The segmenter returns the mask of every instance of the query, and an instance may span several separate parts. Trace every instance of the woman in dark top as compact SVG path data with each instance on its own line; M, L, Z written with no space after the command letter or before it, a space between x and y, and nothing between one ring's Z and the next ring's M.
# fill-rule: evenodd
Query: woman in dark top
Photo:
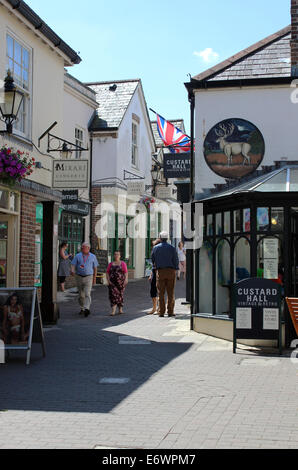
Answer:
M151 315L156 313L158 309L158 293L156 283L156 268L153 266L151 274L149 278L149 280L151 283L150 294L152 299L153 305L152 310L147 314ZM162 242L158 239L153 242L153 247Z
M67 250L68 246L67 242L63 242L60 247L59 252L59 261L58 274L61 291L64 292L65 288L65 283L66 277L70 276L70 271L71 267L70 263L72 256L71 254L68 254Z

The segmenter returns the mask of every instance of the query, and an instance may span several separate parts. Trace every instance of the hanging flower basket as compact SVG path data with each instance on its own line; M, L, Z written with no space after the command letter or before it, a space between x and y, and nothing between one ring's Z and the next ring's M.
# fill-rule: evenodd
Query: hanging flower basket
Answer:
M20 181L27 176L31 175L35 166L35 160L32 156L31 158L28 153L21 152L20 150L15 151L11 148L5 146L0 149L0 181L9 186L14 186L16 182Z
M145 205L146 209L149 210L150 210L151 204L154 204L156 202L155 199L149 196L145 196L140 199L139 203Z

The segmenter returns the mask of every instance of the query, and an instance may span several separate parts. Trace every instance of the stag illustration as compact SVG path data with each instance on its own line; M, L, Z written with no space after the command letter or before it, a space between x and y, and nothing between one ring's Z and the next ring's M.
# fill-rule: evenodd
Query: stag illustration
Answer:
M251 151L251 146L249 143L241 142L227 142L226 139L232 135L235 129L235 126L232 122L227 125L223 124L219 124L219 125L215 132L218 137L219 138L215 141L220 144L220 149L224 152L227 157L228 161L228 166L231 166L232 162L232 157L241 154L243 157L243 166L247 162L248 166L250 163L250 156L247 154Z

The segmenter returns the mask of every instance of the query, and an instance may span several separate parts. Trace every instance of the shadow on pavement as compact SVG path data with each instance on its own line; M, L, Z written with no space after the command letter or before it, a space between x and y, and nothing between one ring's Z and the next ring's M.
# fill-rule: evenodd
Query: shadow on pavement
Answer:
M45 330L47 357L41 360L40 345L33 345L31 365L26 367L24 355L13 353L8 363L0 366L0 410L20 410L43 411L72 412L109 413L125 399L152 378L154 374L162 370L165 366L188 350L192 345L175 342L159 342L153 341L149 344L119 344L119 336L125 339L129 335L106 330L111 326L116 326L143 316L142 310L150 307L150 296L144 295L145 283L136 286L132 282L127 293L125 315L114 317L107 316L106 309L108 302L104 297L107 293L99 288L94 294L93 314L86 319L79 316L77 310L76 299L61 305L61 319L57 326ZM126 384L103 384L98 382L106 378L130 379ZM139 339L136 334L128 339L132 341Z

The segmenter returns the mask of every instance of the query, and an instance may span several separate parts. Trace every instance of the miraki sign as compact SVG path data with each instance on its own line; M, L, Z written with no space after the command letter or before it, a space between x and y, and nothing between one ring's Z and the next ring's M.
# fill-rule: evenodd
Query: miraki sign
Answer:
M75 159L75 160L67 159L69 160L53 160L53 188L58 189L66 189L70 188L75 189L81 189L88 188L89 162L88 160Z
M280 313L281 299L281 286L272 280L259 278L250 278L241 281L233 285L232 290L232 306L234 325L233 352L236 353L237 339L250 339L277 340L280 353L282 348L281 339L281 317Z

